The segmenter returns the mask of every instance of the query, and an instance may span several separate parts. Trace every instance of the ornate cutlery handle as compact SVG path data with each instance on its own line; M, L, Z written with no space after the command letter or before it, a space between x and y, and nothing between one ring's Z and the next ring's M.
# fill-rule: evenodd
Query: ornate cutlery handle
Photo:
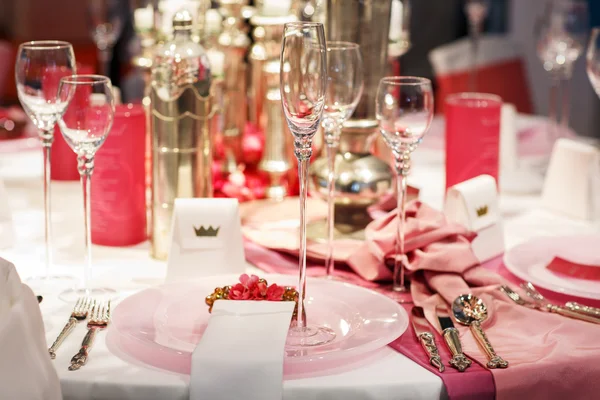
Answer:
M567 302L566 307L571 310L576 312L594 317L596 317L600 318L600 308L592 307L584 305L574 302Z
M489 360L486 366L491 369L500 368L507 368L509 363L496 354L487 336L481 326L479 321L474 321L470 326L471 331L481 346L484 350Z
M48 349L51 359L55 359L56 355L56 351L61 344L74 328L77 324L78 320L74 317L70 317L69 320L60 333L50 348Z
M77 370L86 364L94 339L98 330L96 327L88 328L88 331L82 342L81 348L77 354L71 358L71 364L68 369L72 371Z
M438 368L439 372L444 372L445 368L443 364L436 345L434 337L431 333L427 332L419 334L419 340L422 346L426 352L429 356L429 360L430 364Z
M600 318L591 316L574 311L567 308L549 304L548 303L547 307L550 312L556 313L571 318L598 324L600 324Z
M446 343L452 355L452 358L449 362L450 365L455 368L461 372L464 372L472 363L463 353L462 348L459 337L458 329L450 327L452 328L446 328L443 332L443 336Z

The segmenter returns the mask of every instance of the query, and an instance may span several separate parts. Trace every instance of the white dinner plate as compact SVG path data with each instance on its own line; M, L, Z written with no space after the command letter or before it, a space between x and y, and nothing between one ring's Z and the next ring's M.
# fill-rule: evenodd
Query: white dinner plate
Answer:
M547 290L555 292L589 299L600 300L600 282L573 278L557 274L547 269L546 266L557 256L574 263L583 264L600 267L600 235L576 235L572 236L539 237L514 247L504 254L504 263L508 270L521 279Z

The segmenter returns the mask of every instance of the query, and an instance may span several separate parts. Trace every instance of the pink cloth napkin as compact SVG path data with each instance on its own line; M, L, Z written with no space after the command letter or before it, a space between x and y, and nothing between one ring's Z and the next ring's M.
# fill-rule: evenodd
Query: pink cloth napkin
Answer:
M501 284L508 284L514 291L516 285L499 274L479 265L470 248L470 240L475 236L460 225L449 223L442 214L419 202L411 202L408 206L406 230L406 251L410 261L411 291L415 303L424 307L426 316L434 328L440 331L434 311L436 305L443 302L450 304L460 294L474 293L486 303L489 316L483 326L497 353L511 363L509 368L492 370L498 400L519 398L531 400L576 399L588 399L600 390L600 345L593 340L600 332L600 325L570 319L554 314L529 309L515 304L496 288ZM365 230L366 241L349 252L346 260L351 269L362 279L362 285L379 290L374 282L369 281L389 279L391 275L387 267L394 258L396 213L392 212L373 222ZM468 329L456 324L461 333L465 353L483 366L488 361ZM267 270L284 272L266 260L258 266ZM338 271L348 275L352 272Z

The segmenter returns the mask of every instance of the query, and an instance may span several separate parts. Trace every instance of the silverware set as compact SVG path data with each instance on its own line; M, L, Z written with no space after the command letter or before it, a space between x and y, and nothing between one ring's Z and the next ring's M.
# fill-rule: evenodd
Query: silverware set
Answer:
M104 302L100 302L88 297L83 297L78 299L72 311L68 321L52 345L48 350L51 359L55 359L57 350L67 337L72 332L79 322L88 320L87 327L87 332L82 342L79 352L73 356L68 369L72 371L77 370L87 363L89 357L89 353L93 344L97 332L107 327L110 321L111 305L110 301Z
M538 292L534 285L529 282L520 285L525 292L527 297L522 296L506 285L502 285L499 289L509 297L514 302L519 305L529 308L558 314L567 317L593 323L600 324L600 309L583 305L573 302L569 302L562 306L547 301L542 294Z
M497 354L481 325L488 317L487 309L483 301L470 294L458 296L452 304L452 312L450 313L445 303L436 306L436 316L442 331L442 336L452 356L448 364L460 372L465 372L473 363L463 352L458 330L454 326L453 319L463 325L469 326L470 330L488 358L487 368L491 369L508 367L508 362ZM429 325L424 315L422 307L414 306L411 313L413 327L417 337L429 357L429 362L441 372L444 372L445 368L438 350L433 333L429 331Z

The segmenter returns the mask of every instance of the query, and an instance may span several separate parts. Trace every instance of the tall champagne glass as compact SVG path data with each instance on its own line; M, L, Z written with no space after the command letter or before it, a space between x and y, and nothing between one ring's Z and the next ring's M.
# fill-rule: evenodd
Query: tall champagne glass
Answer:
M545 70L550 73L552 84L549 96L549 116L552 126L551 142L559 136L559 124L563 130L568 127L570 104L569 98L570 86L574 63L583 53L585 42L589 27L589 20L587 0L552 0L548 5L543 17L537 25L537 52Z
M28 280L29 284L44 283L53 284L70 277L51 275L52 255L51 198L50 184L51 180L51 149L54 138L54 129L58 115L60 106L57 94L57 90L61 77L74 74L76 65L73 49L70 43L59 41L34 41L21 44L18 49L15 66L15 79L19 99L25 111L39 131L43 149L44 167L44 203L45 275L36 276Z
M334 229L335 173L335 158L338 151L341 131L343 124L353 113L360 99L363 89L363 79L362 60L359 45L355 43L345 42L327 42L327 85L322 123L326 148L328 164L327 197L328 204L327 225L328 242L327 246L326 271L328 277L333 277L334 265L333 251Z
M407 180L410 170L410 156L429 129L434 114L434 98L431 83L428 79L417 77L385 77L380 81L376 99L376 113L381 133L385 142L391 150L394 157L397 180L397 212L398 222L397 227L392 289L395 294L396 300L402 302L410 300L405 282L405 269L409 262L405 252L404 242L405 220L405 209L407 189Z
M124 26L123 15L123 9L120 0L88 0L88 14L91 37L96 45L99 62L99 70L102 75L108 75L110 63L113 53L113 48L121 34Z
M86 263L80 288L69 289L61 294L62 299L70 301L83 295L90 296L102 296L115 291L110 288L91 287L92 271L91 224L90 207L90 193L91 179L94 167L94 158L97 151L105 141L111 129L114 117L115 107L111 82L107 77L98 75L74 75L61 79L58 92L59 100L66 104L58 122L62 134L68 144L77 155L79 173L83 191Z
M295 155L298 160L300 195L300 219L299 240L300 244L299 261L299 293L297 315L289 333L288 346L313 346L327 343L335 338L335 332L329 328L308 324L304 304L306 292L306 207L308 166L312 152L312 141L320 122L325 104L325 93L327 85L326 48L324 29L321 23L296 22L285 24L281 54L280 85L282 104L287 123L294 138Z
M596 27L592 29L590 38L587 49L586 58L586 69L588 77L597 95L600 97L600 27Z

